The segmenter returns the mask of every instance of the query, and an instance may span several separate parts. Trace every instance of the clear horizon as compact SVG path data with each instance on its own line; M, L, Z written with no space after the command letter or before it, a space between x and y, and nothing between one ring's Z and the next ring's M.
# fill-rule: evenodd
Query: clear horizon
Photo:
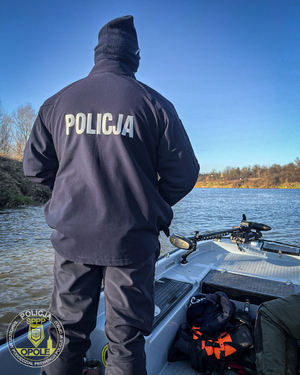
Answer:
M178 0L128 1L112 0L108 3L97 0L84 1L33 0L29 3L18 0L1 3L0 23L0 44L2 52L0 59L0 98L4 110L10 114L20 106L30 103L36 112L46 99L67 85L88 75L94 64L94 50L100 28L111 19L128 14L133 14L141 51L141 62L136 78L158 91L173 103L187 131L201 167L200 173L208 173L213 170L222 171L228 166L235 168L257 165L269 167L274 164L284 165L294 162L300 155L300 0L262 0L258 3L251 0L194 0L183 2Z

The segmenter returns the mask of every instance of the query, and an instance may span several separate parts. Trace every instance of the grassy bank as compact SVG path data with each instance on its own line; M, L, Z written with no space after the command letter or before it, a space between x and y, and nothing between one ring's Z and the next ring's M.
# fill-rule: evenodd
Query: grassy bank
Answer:
M19 161L0 156L0 208L18 207L24 205L40 205L45 203L51 198L51 192L43 187L33 183L26 179L23 172L22 163ZM282 183L275 184L273 180L253 178L233 180L204 178L200 176L195 188L269 188L292 189L300 189L300 182Z
M23 172L22 163L19 161L0 156L0 208L5 208L16 207L24 205L39 205L43 204L49 200L52 193L43 187L33 183L26 179Z
M261 180L257 178L251 178L243 180L234 180L228 181L224 180L204 181L198 181L195 186L197 188L251 188L272 189L300 189L300 182L296 182L276 184L272 183L269 181Z

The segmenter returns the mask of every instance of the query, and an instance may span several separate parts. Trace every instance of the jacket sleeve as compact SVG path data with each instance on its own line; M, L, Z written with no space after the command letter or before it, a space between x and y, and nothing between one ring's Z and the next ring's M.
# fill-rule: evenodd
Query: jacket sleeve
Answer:
M160 178L158 182L159 193L170 206L172 206L178 202L192 190L197 180L200 168L187 134L181 122L176 113L175 116L165 118L166 127L163 134L160 139L158 150L158 172Z
M42 185L52 190L54 185L55 178L59 165L52 138L50 133L44 123L41 109L34 124L24 152L23 163L23 168L25 176L31 181Z

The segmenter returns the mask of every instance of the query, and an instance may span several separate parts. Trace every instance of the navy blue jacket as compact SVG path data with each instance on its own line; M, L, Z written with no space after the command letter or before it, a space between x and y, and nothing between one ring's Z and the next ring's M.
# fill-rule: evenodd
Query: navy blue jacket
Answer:
M24 153L23 165L25 174L30 180L48 187L53 190L51 200L45 205L45 218L48 225L54 229L51 239L54 248L64 258L77 262L110 266L120 266L145 260L159 248L158 233L162 230L167 233L172 219L172 206L190 192L198 177L199 167L187 135L172 104L155 91L136 80L134 75L127 65L117 61L103 59L98 61L88 76L68 86L47 100L42 106L35 122Z

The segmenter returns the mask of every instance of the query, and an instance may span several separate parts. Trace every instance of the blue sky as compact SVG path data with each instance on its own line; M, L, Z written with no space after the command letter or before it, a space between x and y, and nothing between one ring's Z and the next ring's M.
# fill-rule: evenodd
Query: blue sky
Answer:
M87 75L93 67L94 48L97 43L97 33L104 24L114 18L129 14L133 14L141 51L141 61L137 79L149 85L173 102L190 138L203 173L222 170L228 166L235 167L259 165L288 164L300 156L300 0L111 0L107 1L93 0L0 0L0 98L3 108L10 114L20 106L29 102L36 112L45 100L66 85Z

